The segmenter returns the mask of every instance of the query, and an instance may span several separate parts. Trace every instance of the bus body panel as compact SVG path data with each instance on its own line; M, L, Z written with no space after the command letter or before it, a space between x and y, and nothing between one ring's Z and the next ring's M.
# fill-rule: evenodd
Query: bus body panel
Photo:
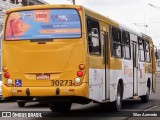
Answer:
M43 44L31 43L18 44L14 45L8 44L3 45L4 54L3 61L5 61L6 62L2 65L7 66L11 75L11 79L13 79L13 83L15 79L24 79L23 86L51 86L51 84L50 80L74 80L77 75L76 71L78 71L78 65L80 64L84 64L84 60L82 48L82 41L74 43L66 42L68 43L62 42L64 41L60 42L58 39L58 42L54 41L50 43ZM40 73L45 73L50 75L50 78L45 80L36 80L36 75Z
M85 23L81 22L81 37L79 38L52 39L48 41L48 38L42 40L44 41L39 40L35 41L31 40L5 41L4 39L3 46L3 66L7 66L9 74L10 74L10 79L12 79L12 85L9 85L6 83L7 79L3 76L3 98L17 97L15 96L27 97L26 90L28 87L30 91L30 97L56 96L56 89L59 88L61 92L60 92L59 96L73 96L88 97L88 91L86 90L88 87L88 72L87 70L88 66L86 60L86 51L85 53L86 46L85 42L83 38L85 37L85 33L83 29L84 24ZM82 14L84 10L81 6L68 6L64 5L54 6L50 6L46 5L46 9L75 9L78 13L82 22L84 19L84 15ZM8 11L9 14L15 11L32 10L36 10L44 9L44 6L38 6L36 7L29 7L13 9ZM84 64L85 68L84 70L80 70L79 67L80 64ZM78 71L83 71L83 76L78 77ZM75 78L80 78L80 84L75 83ZM17 81L21 81L21 86L16 86ZM15 92L18 90L23 92ZM53 81L57 81L54 84ZM40 77L36 76L40 75ZM72 82L72 84L68 84ZM7 15L6 18L7 21Z
M148 80L150 83L154 92L156 88L155 71L155 58L152 39L149 39L150 53L150 62L143 61L139 61L139 48L138 37L143 38L146 42L149 37L138 32L135 32L125 27L123 27L118 23L94 12L86 9L80 6L60 5L46 5L46 10L47 9L58 8L58 9L63 8L73 8L77 10L80 16L81 24L81 38L63 39L53 39L53 41L46 41L45 44L40 44L37 42L33 42L29 40L19 41L7 41L3 40L3 66L7 66L10 74L14 84L8 86L6 83L7 79L3 76L3 86L2 86L4 98L17 97L27 97L27 89L29 88L30 93L30 97L58 97L62 96L73 97L83 97L90 101L101 103L109 101L112 102L116 101L117 92L118 84L121 84L121 89L123 94L122 99L125 99L140 96L140 97L146 95ZM129 33L130 37L129 50L130 48L130 59L125 59L124 55L120 57L114 56L113 53L119 48L113 48L113 36L112 31L113 27L121 31L120 32L124 31ZM71 80L73 84L71 86L67 85L59 86L58 85L54 86L53 83L54 80ZM95 39L99 39L100 52L98 53L92 54L90 50L91 45L97 45L99 43ZM10 10L8 11L10 12L22 10L39 9L43 9L45 6L39 6L35 7L27 7L18 9ZM37 79L37 74L45 75L49 75L49 79ZM22 86L18 87L15 86L17 80L22 80ZM80 78L81 82L78 86L75 82L75 78ZM89 22L93 22L93 29L89 31ZM83 77L78 77L78 71L83 71ZM85 69L81 70L79 68L80 63L81 64L85 65ZM89 37L93 37L93 41L96 41L95 43L90 43ZM60 92L57 96L56 89L60 89ZM124 54L125 49L121 48L121 53ZM66 99L62 99L63 103ZM79 98L78 101L82 101ZM89 32L92 34L90 36ZM122 47L125 46L121 44ZM99 35L96 33L99 32Z
M143 39L143 34L136 32L133 31L125 27L123 27L115 22L111 21L106 18L103 18L103 16L95 14L94 12L86 10L86 16L98 21L100 25L100 34L104 33L102 28L106 25L102 25L103 22L108 25L106 28L108 33L108 46L107 46L109 50L107 51L108 55L107 57L108 59L108 64L106 65L107 69L106 68L107 73L105 78L105 70L103 65L103 52L99 55L95 55L89 54L89 87L90 85L89 92L89 98L99 102L102 102L106 100L113 101L115 101L117 92L117 87L120 80L124 81L123 82L123 99L130 98L136 96L141 96L146 95L148 80L152 80L149 82L153 82L152 81L154 82L149 84L154 84L152 88L150 89L155 89L155 84L154 75L150 72L145 69L150 67L152 63L154 67L154 63L139 62L138 41L137 37L142 37ZM131 54L131 60L127 60L123 58L119 58L113 57L111 55L112 51L109 51L112 49L110 45L112 44L111 42L112 38L111 35L111 31L109 30L109 26L120 28L122 30L129 32L130 36L130 41L131 49L130 47L131 52L132 54L133 53L132 46L132 41L136 43L136 54L136 65L133 73L133 55ZM101 48L103 51L103 46L102 35L101 38ZM107 84L107 88L105 88L105 80L106 78L107 83L109 86ZM104 97L107 92L107 96L108 95L107 99ZM151 60L155 59L153 58L155 57L151 56ZM150 46L153 43L149 43ZM144 37L144 39L148 39L146 38ZM153 71L155 70L153 67Z
M6 99L12 97L10 98L23 97L21 98L30 97L42 97L42 98L44 97L65 96L65 97L68 96L68 97L71 96L87 97L88 95L88 91L85 90L88 88L88 83L83 83L79 86L75 86L77 87L72 86L66 87L67 86L59 87L40 87L42 86L37 87L12 87L12 88L5 85L2 86L2 89L6 91L4 92L3 93L3 97ZM56 91L57 88L61 89L60 90L60 94L57 96ZM27 96L26 91L29 88L30 94L30 96ZM80 91L82 92L79 92Z

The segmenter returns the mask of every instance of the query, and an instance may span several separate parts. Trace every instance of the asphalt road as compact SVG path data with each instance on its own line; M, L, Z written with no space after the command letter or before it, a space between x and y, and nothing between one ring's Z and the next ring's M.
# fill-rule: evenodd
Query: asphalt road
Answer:
M20 108L18 107L16 102L7 102L1 101L0 104L0 114L5 111L9 111L16 113L15 115L14 113L14 118L9 118L7 119L17 120L22 119L22 118L18 118L15 116L19 114L21 116L27 114L28 117L28 113L25 113L25 111L29 112L30 113L37 113L37 116L41 116L39 115L41 114L44 120L44 118L49 119L61 119L59 120L65 119L72 120L83 119L92 120L90 119L101 120L105 119L112 120L137 120L142 119L146 120L150 119L154 120L155 119L160 119L160 118L156 117L132 117L133 115L133 113L138 114L142 111L142 112L147 111L155 111L155 113L158 111L160 111L160 78L158 78L157 85L157 90L156 94L152 94L150 97L150 101L147 103L141 103L140 99L138 98L133 100L129 99L130 100L124 100L123 103L122 111L120 112L110 112L106 110L103 109L103 106L95 103L91 103L86 105L73 104L70 112L68 113L54 113L50 111L47 104L41 104L36 102L28 103L26 104L24 108ZM40 118L33 118L30 114L30 118L23 118L24 119L36 120Z

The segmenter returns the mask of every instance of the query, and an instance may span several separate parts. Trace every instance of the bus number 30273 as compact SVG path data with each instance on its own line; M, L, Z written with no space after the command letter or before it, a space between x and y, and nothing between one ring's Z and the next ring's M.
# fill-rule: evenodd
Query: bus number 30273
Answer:
M51 82L52 86L72 86L73 84L72 80L52 80Z

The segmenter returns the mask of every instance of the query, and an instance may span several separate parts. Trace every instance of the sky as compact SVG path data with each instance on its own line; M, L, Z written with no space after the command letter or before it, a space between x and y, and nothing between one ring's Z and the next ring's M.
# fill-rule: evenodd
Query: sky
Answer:
M160 48L160 0L76 0L76 5L81 5L103 15L112 19L120 23L133 29L137 30L146 34L152 37L153 41L156 46ZM73 0L43 0L51 4L72 4L71 1ZM150 6L149 4L151 4L155 6L155 7Z

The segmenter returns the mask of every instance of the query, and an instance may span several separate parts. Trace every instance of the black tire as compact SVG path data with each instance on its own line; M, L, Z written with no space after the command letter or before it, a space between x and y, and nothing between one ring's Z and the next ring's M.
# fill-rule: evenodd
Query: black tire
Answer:
M63 103L50 103L52 102L48 103L50 109L54 112L66 112L70 111L70 110L72 103L65 102Z
M43 101L39 101L39 104L47 104L47 102Z
M150 89L148 86L147 89L146 95L139 97L141 98L141 102L144 103L148 103L149 101Z
M20 107L24 107L25 106L25 102L17 102L18 106Z
M117 112L121 110L122 106L122 98L123 94L121 85L119 84L118 83L117 91L116 100L113 102L109 103L109 110L112 111Z

